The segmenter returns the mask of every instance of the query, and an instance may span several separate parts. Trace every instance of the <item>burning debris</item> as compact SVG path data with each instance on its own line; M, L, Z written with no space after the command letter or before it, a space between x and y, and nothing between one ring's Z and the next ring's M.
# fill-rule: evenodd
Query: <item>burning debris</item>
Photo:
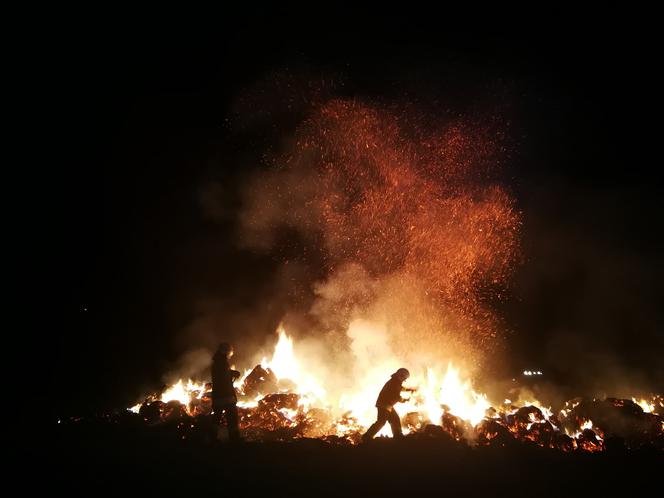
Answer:
M430 369L424 377L412 379L417 389L405 405L402 426L407 437L445 438L480 446L506 446L521 443L568 452L574 451L595 452L611 449L635 449L648 445L664 451L664 398L660 396L638 400L609 398L605 400L583 399L570 400L557 413L535 401L527 401L518 406L508 400L493 408L485 396L472 391L468 382L462 382L457 371L451 366L440 381ZM364 416L367 407L358 406L344 411L325 402L325 398L316 396L309 390L301 390L296 379L286 379L279 373L282 365L287 364L291 375L300 371L294 355L292 341L281 328L279 341L272 358L247 371L236 383L238 393L239 425L243 436L249 441L284 441L306 438L315 438L336 443L357 444L374 418ZM147 424L177 423L190 430L194 427L207 427L212 409L210 383L179 381L159 395L151 395L143 402L129 409ZM308 383L321 387L320 383L305 376ZM378 435L387 434L385 427ZM477 413L481 408L482 416L478 418Z
M263 393L270 393L278 391L278 381L276 375L269 369L265 369L259 363L244 380L242 384L242 392L247 396L254 396Z

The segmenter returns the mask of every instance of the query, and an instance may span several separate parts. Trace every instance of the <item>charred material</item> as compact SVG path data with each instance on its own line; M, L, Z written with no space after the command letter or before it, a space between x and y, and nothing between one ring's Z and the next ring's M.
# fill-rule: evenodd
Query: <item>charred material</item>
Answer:
M590 400L582 401L571 410L565 422L567 426L581 425L583 421L591 420L594 428L601 431L604 438L621 438L628 448L637 448L655 441L664 434L664 419L658 415L643 412L642 408L631 400L608 398L604 401L596 400Z
M506 446L514 442L514 438L511 432L497 420L491 419L485 419L478 424L475 429L478 437L477 441L479 445Z
M264 369L260 364L255 367L245 379L242 385L242 391L244 395L252 398L258 395L263 394L273 393L278 391L278 381L276 376L269 368Z
M466 421L446 411L445 411L441 418L441 425L442 429L456 440L459 441L465 437L463 436L473 429Z

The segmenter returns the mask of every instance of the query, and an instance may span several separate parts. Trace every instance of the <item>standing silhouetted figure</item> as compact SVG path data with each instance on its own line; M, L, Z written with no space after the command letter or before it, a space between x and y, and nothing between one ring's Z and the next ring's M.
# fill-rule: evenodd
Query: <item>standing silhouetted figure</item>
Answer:
M394 409L394 405L398 402L402 402L407 401L401 397L401 391L412 391L412 389L407 389L403 388L402 383L411 376L406 368L401 368L394 373L381 390L376 403L377 413L377 420L362 437L363 441L367 441L373 438L388 421L394 437L398 438L403 436L402 432L401 423L399 416Z
M240 437L238 423L237 397L233 382L242 375L237 371L230 368L229 360L233 354L233 347L228 343L225 342L220 344L214 356L211 369L212 385L212 403L214 415L214 419L218 428L221 424L223 413L225 415L228 431L229 441L238 441Z

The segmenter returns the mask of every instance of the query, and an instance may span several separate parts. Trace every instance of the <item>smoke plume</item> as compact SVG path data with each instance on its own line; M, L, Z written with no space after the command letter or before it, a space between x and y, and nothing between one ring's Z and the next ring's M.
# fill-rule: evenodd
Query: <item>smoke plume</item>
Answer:
M497 182L505 147L503 131L497 123L457 119L439 123L408 110L392 109L351 100L331 100L314 108L282 149L267 160L269 167L252 178L247 187L241 219L242 244L254 250L272 251L287 264L292 258L314 267L325 276L312 286L313 302L307 311L309 333L350 354L358 370L380 357L397 359L415 367L453 361L471 370L483 361L486 352L500 347L500 323L489 304L504 291L518 254L519 214L508 191Z

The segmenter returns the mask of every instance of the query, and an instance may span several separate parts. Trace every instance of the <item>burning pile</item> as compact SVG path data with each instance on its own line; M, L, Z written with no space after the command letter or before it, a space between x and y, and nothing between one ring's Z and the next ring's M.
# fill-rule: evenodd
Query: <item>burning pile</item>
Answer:
M469 379L486 358L500 350L501 323L492 305L505 294L514 263L518 260L521 216L510 193L499 181L497 171L508 147L496 119L485 117L475 122L455 118L442 124L415 114L349 100L331 100L312 110L285 148L267 159L274 163L250 182L240 222L245 246L268 252L288 265L325 278L312 283L313 302L307 301L308 310L293 310L308 332L308 351L296 357L292 340L281 327L274 353L246 371L236 383L241 431L248 440L288 440L296 438L318 438L354 444L375 419L374 401L384 382L398 367L409 366L411 384L418 389L398 408L407 437L450 438L478 445L506 445L520 442L568 451L602 451L620 438L631 448L653 443L663 448L662 397L645 400L574 400L557 413L535 400L491 403L486 394L475 391ZM148 422L174 420L189 428L206 419L211 411L210 385L183 380L131 409ZM295 245L282 233L297 234ZM390 434L386 426L377 436Z
M602 401L577 399L570 401L556 414L536 400L512 403L509 399L494 407L484 394L475 392L468 381L462 381L458 371L450 364L444 375L439 376L430 368L424 376L413 375L411 384L418 389L405 404L400 405L404 433L410 437L449 438L475 445L493 445L504 446L521 442L564 451L603 452L610 444L634 449L650 444L664 450L664 420L661 416L664 403L663 396L654 396L649 400L626 400L611 398ZM282 328L279 332L279 339L271 359L263 358L260 364L246 371L236 384L241 430L246 439L256 441L284 441L302 438L319 438L331 442L353 444L359 443L361 435L374 420L373 402L381 385L359 391L373 392L368 396L343 397L338 405L330 403L322 382L302 371L293 350L293 343ZM159 395L153 395L130 409L148 423L155 424L173 421L189 428L206 425L211 411L211 384L188 381L186 385L181 380ZM378 435L389 434L387 425Z

